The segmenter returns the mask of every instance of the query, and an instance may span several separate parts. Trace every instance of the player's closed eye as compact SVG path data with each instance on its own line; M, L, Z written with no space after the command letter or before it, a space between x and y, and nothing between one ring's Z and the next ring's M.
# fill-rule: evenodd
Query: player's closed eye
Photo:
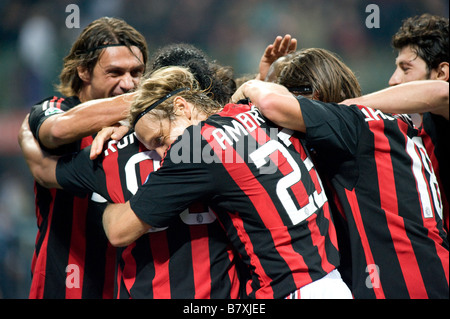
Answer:
M408 67L409 68L402 68L403 73L406 73L404 74L408 73L409 69L410 70L412 69Z
M155 149L164 145L165 141L165 140L164 136L160 136L158 137L157 137L152 140L152 145L154 149L155 147Z
M134 78L138 77L140 78L143 74L143 70L134 70L130 72L130 75Z
M107 69L106 74L113 77L117 77L122 75L123 73L122 71L115 69L111 69L113 70L108 70Z

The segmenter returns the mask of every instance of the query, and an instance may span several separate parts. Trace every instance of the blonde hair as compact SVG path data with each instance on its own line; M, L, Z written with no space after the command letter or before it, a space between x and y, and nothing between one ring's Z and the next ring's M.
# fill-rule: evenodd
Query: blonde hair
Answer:
M209 97L207 90L202 90L198 82L193 75L187 68L179 67L166 67L158 70L142 81L138 87L137 94L130 108L129 122L131 126L141 113L157 102L164 100L153 109L147 113L157 120L166 119L175 120L175 110L173 104L174 97L181 96L187 101L193 104L197 111L201 112L207 116L217 113L221 108L220 104ZM168 94L182 88L187 89L165 99Z
M317 99L324 102L333 102L337 103L347 99L361 96L361 88L356 77L349 67L344 64L337 55L324 49L314 48L299 51L291 55L287 60L282 62L280 66L281 70L278 79L278 83L288 88L303 86L311 86L312 90L312 96Z

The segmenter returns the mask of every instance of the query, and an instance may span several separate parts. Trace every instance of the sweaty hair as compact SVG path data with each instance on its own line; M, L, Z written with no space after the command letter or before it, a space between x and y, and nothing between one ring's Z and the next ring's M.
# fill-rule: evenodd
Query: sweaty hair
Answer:
M392 45L395 49L400 50L407 46L411 46L418 56L426 62L429 71L438 67L441 62L449 62L449 19L435 15L423 14L423 15L412 17L404 20L402 25L396 34L392 37Z
M69 54L64 59L63 68L60 74L60 84L55 88L65 96L71 96L78 95L82 87L83 82L78 75L77 68L81 66L87 69L91 74L103 51L101 46L108 45L121 44L127 47L131 50L131 46L136 46L141 51L144 60L140 62L146 65L148 57L148 48L144 36L124 21L117 18L103 17L92 22L84 29L75 42L72 47Z
M210 62L207 55L201 50L192 45L183 43L178 43L165 46L159 49L152 58L149 64L149 72L153 72L163 67L174 66L180 66L188 68L198 82L200 86L203 90L208 90L211 98L219 103L223 105L229 102L236 89L236 83L234 79L234 73L232 67L222 66L214 61Z
M153 104L164 98L170 93L183 88L187 89L172 96L166 99L146 115L151 115L156 120L168 119L175 120L175 111L173 103L175 97L181 96L187 101L193 104L197 111L209 116L219 111L222 107L219 103L211 99L208 95L208 91L201 88L199 83L188 69L183 67L172 66L159 69L154 72L147 78L141 81L135 98L130 108L129 123L133 123L139 115Z
M357 97L361 95L361 89L357 79L353 72L334 54L324 49L314 48L310 48L299 51L288 56L288 58L280 64L280 71L278 79L278 83L290 89L301 87L309 87L311 91L311 97L324 102L333 102L337 103L347 99Z

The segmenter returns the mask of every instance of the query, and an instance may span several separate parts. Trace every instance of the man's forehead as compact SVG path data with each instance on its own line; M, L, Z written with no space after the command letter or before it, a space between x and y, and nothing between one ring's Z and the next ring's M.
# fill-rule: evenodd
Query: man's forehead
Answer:
M129 48L126 46L116 46L112 47L106 47L101 54L99 58L99 62L103 65L119 65L123 63L133 63L133 65L138 65L143 64L143 56L141 52L137 46L132 46Z
M407 63L409 64L416 60L418 58L418 54L410 46L406 46L400 50L396 59L396 64L402 64Z

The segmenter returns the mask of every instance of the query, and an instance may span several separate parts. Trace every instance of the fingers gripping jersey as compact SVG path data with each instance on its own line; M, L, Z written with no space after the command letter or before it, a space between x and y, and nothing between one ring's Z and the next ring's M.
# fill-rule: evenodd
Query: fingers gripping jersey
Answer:
M154 229L120 252L118 261L117 278L118 290L115 297L122 298L203 298L239 298L240 285L236 267L236 258L223 231L215 218L204 205L197 203L177 217L176 221L167 228ZM148 175L159 168L159 158L156 153L145 150L132 132L116 143L112 141L107 145L101 158L91 162L89 155L89 147L78 154L64 157L59 160L56 173L59 184L72 192L81 193L94 190L111 202L122 203L128 200L146 180ZM154 196L160 196L158 191Z
M297 136L286 130L280 130L266 121L254 107L227 105L224 110L198 125L189 127L170 148L159 171L152 173L148 180L130 201L132 209L139 217L152 226L161 227L169 225L176 214L198 200L206 200L224 227L230 240L252 272L252 277L246 288L249 296L259 298L282 298L299 288L326 275L339 264L335 231L325 194L314 167ZM156 192L161 196L152 196Z

